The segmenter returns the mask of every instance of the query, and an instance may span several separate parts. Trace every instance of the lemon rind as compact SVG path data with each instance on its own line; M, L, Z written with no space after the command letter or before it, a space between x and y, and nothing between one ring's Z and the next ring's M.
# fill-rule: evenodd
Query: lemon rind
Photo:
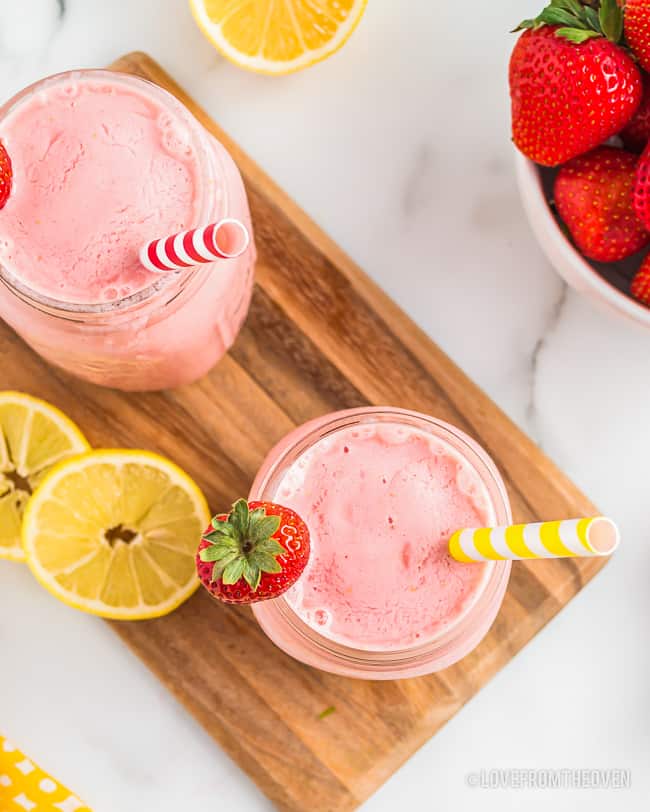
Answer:
M201 0L190 0L190 8L197 24L205 36L218 51L227 59L240 67L259 74L270 76L281 76L302 70L323 61L338 51L344 46L359 24L364 14L368 0L361 0L359 8L351 18L340 25L334 37L318 50L305 50L301 56L288 61L272 60L262 57L250 57L232 46L221 34L221 26L210 19Z

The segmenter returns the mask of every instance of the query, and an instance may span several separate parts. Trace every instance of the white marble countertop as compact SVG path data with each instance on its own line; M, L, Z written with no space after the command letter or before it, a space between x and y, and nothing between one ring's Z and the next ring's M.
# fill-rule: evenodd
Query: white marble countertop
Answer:
M570 475L603 510L620 521L624 543L612 563L534 641L364 805L364 812L391 812L398 808L500 810L506 809L609 810L614 803L627 810L646 810L650 794L650 642L650 519L648 489L650 478L650 333L599 311L565 287L545 260L526 224L515 186L505 77L513 24L538 9L538 0L501 0L497 3L372 0L360 27L340 55L306 72L275 81L243 72L219 58L194 26L185 0L1 0L0 5L0 95L2 99L44 75L72 67L105 65L124 51L146 49L186 87L242 145ZM0 562L0 729L90 803L95 812L176 811L235 808L256 812L272 808L269 802L102 622L71 610L51 599L21 566ZM492 768L622 767L632 769L631 790L479 790L466 787L467 772ZM473 332L458 312L472 313Z

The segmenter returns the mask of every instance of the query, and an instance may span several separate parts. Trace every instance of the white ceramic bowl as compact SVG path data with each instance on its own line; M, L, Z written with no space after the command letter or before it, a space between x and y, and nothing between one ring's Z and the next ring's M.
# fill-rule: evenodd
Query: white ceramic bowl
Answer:
M555 171L539 167L517 151L516 156L517 179L523 204L532 229L542 249L553 266L568 284L600 305L650 329L650 310L636 301L629 292L629 283L640 262L642 253L622 262L603 264L584 258L567 238L558 224L548 202Z

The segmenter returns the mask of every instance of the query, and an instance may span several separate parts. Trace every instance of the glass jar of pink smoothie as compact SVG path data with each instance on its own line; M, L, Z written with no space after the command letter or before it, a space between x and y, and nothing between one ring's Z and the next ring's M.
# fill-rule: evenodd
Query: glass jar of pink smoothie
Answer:
M253 612L264 631L284 652L309 665L337 674L366 679L397 679L427 674L451 666L475 648L490 628L503 601L512 563L505 561L465 565L450 558L446 544L453 531L462 527L508 525L512 520L506 488L496 467L484 450L458 428L425 415L397 408L358 408L330 414L299 427L282 440L267 456L252 487L250 499L278 502L297 511L307 523L311 537L310 563L297 583L280 598L253 604Z
M235 218L251 229L248 205L241 177L230 155L173 95L143 79L107 71L76 71L50 77L22 91L0 109L0 139L12 161L13 179L11 196L0 213L0 316L45 359L90 382L126 390L155 390L179 386L200 378L221 358L233 342L246 316L252 291L255 250L253 242L242 256L195 267L177 273L155 274L142 267L137 254L145 242L226 218Z

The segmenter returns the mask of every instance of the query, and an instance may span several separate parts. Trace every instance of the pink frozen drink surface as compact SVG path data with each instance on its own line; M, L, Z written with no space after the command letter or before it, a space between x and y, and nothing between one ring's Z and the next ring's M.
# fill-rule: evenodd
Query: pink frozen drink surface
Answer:
M459 619L467 611L479 593L491 564L462 564L451 559L446 549L450 534L458 528L491 525L494 519L488 493L478 474L447 443L414 427L388 423L344 428L320 440L292 464L277 488L277 501L295 509L308 524L312 539L311 557L304 575L287 594L288 603L307 624L336 642L370 650L394 650L426 642Z
M187 123L163 108L154 97L124 84L98 78L93 80L59 82L45 87L20 104L3 120L0 137L11 158L14 176L12 194L0 217L0 261L30 288L46 296L71 303L99 303L124 298L148 286L157 277L144 269L138 261L138 249L149 239L165 236L192 225L196 219L199 196L197 163Z

